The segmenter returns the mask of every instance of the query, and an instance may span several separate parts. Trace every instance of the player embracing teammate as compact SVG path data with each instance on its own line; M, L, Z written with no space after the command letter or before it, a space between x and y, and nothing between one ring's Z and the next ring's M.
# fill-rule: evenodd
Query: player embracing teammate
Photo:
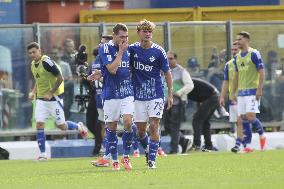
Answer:
M116 125L120 114L123 115L127 114L127 119L124 118L124 124L125 132L122 138L123 142L124 155L121 163L123 164L126 170L132 169L129 159L129 150L133 136L131 128L133 125L133 118L137 126L137 137L145 151L147 167L151 169L156 169L156 159L160 138L159 124L162 117L164 106L164 92L161 71L164 73L168 89L168 109L171 108L173 102L172 85L172 77L170 71L166 53L164 49L158 45L152 42L152 35L155 28L155 24L146 20L141 20L137 26L137 31L140 41L128 46L128 38L127 27L123 24L117 24L113 29L113 36L114 40L106 44L100 48L99 53L102 64L102 75L99 71L94 73L88 78L95 80L101 75L104 77L103 92L105 122L108 124L107 137L109 144L109 149L111 153L113 162L112 170L119 170L119 164L117 158L117 142ZM116 98L116 96L122 94L130 100L116 107L116 103L111 99ZM109 166L108 154L98 160L95 166ZM123 30L115 34L115 28L118 25L124 25ZM146 131L148 122L149 126L150 140ZM125 78L127 82L120 82ZM130 72L132 72L132 77L130 80Z
M137 33L140 41L129 46L130 54L130 64L132 68L132 80L134 92L134 102L135 108L134 119L137 126L137 137L145 151L147 167L151 169L156 168L156 158L159 145L160 137L159 124L162 117L164 106L164 92L161 70L164 74L168 89L168 105L167 109L171 108L173 101L173 97L172 76L170 70L166 52L163 48L152 41L153 32L155 28L155 24L146 20L141 20L137 26ZM149 123L150 141L146 131L148 122Z

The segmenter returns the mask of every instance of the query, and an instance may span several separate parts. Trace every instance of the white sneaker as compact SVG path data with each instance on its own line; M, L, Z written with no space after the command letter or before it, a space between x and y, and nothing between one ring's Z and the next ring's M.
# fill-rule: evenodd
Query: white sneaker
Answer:
M78 124L78 129L80 134L83 139L87 139L88 133L88 128L81 122L76 123Z
M46 162L48 159L46 155L46 153L41 153L37 159L36 160L36 161L41 162Z
M214 111L214 116L218 119L221 117L217 109Z
M229 115L229 114L224 107L221 107L220 109L220 113L221 117L228 117Z

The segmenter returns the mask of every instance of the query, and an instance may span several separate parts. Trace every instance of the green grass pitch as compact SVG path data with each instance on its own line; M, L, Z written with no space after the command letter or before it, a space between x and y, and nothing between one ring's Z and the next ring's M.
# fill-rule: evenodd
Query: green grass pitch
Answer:
M126 189L130 188L137 189L143 188L144 189L188 189L192 188L205 189L213 188L220 189L224 188L235 189L248 189L252 188L261 189L276 189L283 188L284 184L284 150L274 150L270 151L262 152L257 151L250 154L233 154L229 152L209 153L190 153L186 155L172 155L165 157L157 157L157 170L148 170L145 165L145 157L131 158L134 170L127 172L121 167L121 171L111 171L111 167L103 168L94 167L89 163L94 158L79 158L53 159L46 162L35 162L31 160L20 160L0 161L0 188L7 189L13 188L26 189L74 189L72 188L85 189L89 188L96 189Z

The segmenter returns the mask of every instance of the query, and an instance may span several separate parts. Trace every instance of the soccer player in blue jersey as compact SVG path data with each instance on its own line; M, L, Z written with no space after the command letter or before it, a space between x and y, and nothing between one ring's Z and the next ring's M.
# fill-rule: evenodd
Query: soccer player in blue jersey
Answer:
M238 90L238 99L237 97L238 105L238 113L241 117L243 122L247 122L251 123L253 127L255 127L260 137L260 149L264 151L266 143L266 138L264 135L262 124L258 118L256 118L256 113L260 113L259 109L260 99L262 95L262 90L264 82L265 75L264 68L264 64L262 60L261 56L258 50L254 49L249 46L250 39L250 35L247 31L243 31L237 34L237 39L239 46L240 50L235 59L234 63L236 67L236 73L234 77L233 84L233 99L236 99L236 90Z
M161 69L164 73L168 89L168 109L171 108L173 101L173 97L172 78L166 53L164 49L152 41L152 35L155 28L155 24L146 20L141 20L137 26L137 33L140 39L140 41L129 46L130 54L130 62L132 69L132 78L134 93L134 99L135 109L134 120L137 126L138 130L137 132L138 138L145 151L148 168L152 169L156 168L155 162L160 139L159 123L163 113L164 105L164 95L163 84L161 74ZM148 121L150 124L149 128L150 136L150 140L148 145L148 137L146 131Z
M102 45L99 50L100 61L102 64L103 87L102 94L104 115L104 119L107 125L106 136L108 143L108 147L113 161L112 170L119 170L120 168L118 160L117 141L118 143L117 134L117 124L121 115L123 116L124 128L122 139L123 141L123 157L121 162L126 170L131 170L132 166L129 160L129 154L133 136L133 132L132 131L134 107L133 88L130 78L128 43L128 29L125 24L117 23L113 29L113 40L110 41ZM105 159L100 159L97 161L104 160ZM99 164L105 162L98 162Z

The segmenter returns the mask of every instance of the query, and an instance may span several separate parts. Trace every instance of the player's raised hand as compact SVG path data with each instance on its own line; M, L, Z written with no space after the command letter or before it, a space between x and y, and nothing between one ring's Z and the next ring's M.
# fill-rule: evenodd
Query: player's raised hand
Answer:
M126 49L128 48L128 42L126 41L122 41L124 42L119 43L119 51L123 52L127 50Z
M92 81L99 80L101 78L102 74L100 70L96 69L93 71L92 70L92 74L87 77L87 80Z

